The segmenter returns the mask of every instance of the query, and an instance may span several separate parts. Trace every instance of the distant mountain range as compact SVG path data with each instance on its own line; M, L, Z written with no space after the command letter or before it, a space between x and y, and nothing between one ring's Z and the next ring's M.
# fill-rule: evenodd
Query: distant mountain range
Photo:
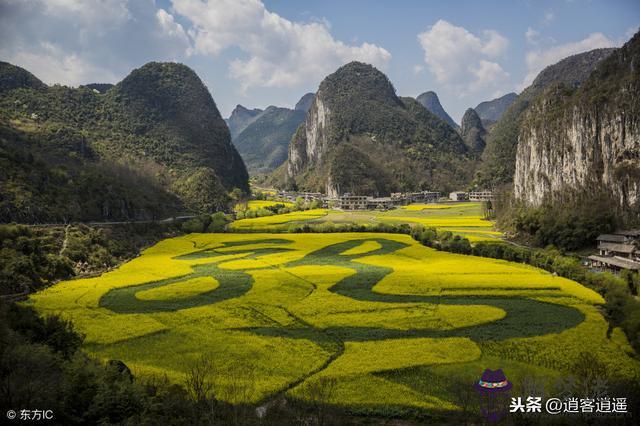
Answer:
M480 102L474 109L482 121L483 126L486 128L490 126L499 120L510 105L517 99L518 95L515 93L510 93L490 101Z
M288 147L292 137L298 127L304 120L306 116L306 112L302 110L275 107L271 106L251 119L251 121L239 134L234 137L233 142L243 159L249 171L253 174L265 174L270 173L286 161Z
M119 220L155 218L187 210L207 212L225 208L229 200L227 193L236 187L248 193L248 174L241 158L231 143L229 132L209 92L192 70L181 64L152 62L132 72L117 85L95 84L77 88L47 86L27 71L7 63L0 63L0 204L0 222L60 222L90 220Z
M294 108L295 110L302 111L305 113L308 112L308 111L312 104L315 96L315 93L306 93L296 104Z
M248 169L252 174L261 175L270 173L285 162L289 143L299 125L304 121L306 113L314 99L314 93L307 93L297 102L294 109L271 106L264 110L258 109L249 109L239 105L233 110L231 115L226 121L229 126L233 142L245 162Z
M416 99L419 103L432 113L442 120L449 124L453 129L459 129L458 125L447 113L442 106L436 93L432 91L428 91L419 95Z

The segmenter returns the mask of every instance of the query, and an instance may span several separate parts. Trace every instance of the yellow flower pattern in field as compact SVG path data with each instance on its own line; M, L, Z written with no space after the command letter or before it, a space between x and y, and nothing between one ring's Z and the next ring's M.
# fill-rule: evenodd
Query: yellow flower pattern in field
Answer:
M590 351L626 378L639 372L639 363L628 355L628 345L619 331L607 335L607 323L596 307L604 302L598 294L574 282L523 264L440 252L424 247L406 235L363 233L307 234L260 233L230 234L194 234L163 240L123 266L97 277L62 282L32 296L29 301L41 314L59 313L73 321L80 332L86 334L85 349L101 359L122 359L137 375L165 375L175 382L184 382L185 374L203 354L214 360L219 397L230 402L257 401L283 390L304 399L306 389L324 378L339 378L332 402L348 406L402 406L420 409L457 409L446 389L436 384L421 388L430 373L463 381L482 372L483 367L503 367L517 375L526 370L542 371L551 376L563 374L581 352ZM296 212L294 217L326 215L326 210ZM236 393L239 383L246 392Z

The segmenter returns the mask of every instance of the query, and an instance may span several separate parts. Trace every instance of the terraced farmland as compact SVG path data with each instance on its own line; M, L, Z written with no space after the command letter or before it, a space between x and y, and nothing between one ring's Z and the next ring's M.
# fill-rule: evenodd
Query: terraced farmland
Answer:
M607 338L607 323L597 309L602 297L576 283L525 265L436 251L422 246L406 235L366 233L312 234L193 234L163 241L121 267L100 277L63 282L33 296L30 300L41 313L63 313L87 336L85 349L102 358L123 360L137 375L166 374L172 380L182 383L189 368L204 354L215 362L218 396L232 402L266 400L281 391L303 399L327 378L339 378L330 402L369 412L386 412L390 409L444 411L457 409L460 403L447 387L450 382L473 383L485 368L503 368L515 383L529 373L556 379L584 352L590 352L621 376L632 377L639 372L639 364L625 353L625 341L616 330Z

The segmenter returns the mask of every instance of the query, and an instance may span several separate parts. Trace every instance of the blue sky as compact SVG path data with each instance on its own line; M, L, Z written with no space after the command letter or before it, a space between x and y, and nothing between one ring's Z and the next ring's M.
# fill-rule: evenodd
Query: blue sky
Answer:
M306 92L315 91L322 78L350 60L360 60L374 64L389 76L400 96L415 96L427 90L435 90L445 108L457 122L467 108L505 93L523 90L542 68L572 54L596 48L621 45L636 31L640 22L640 1L608 1L584 0L562 1L403 1L327 0L323 1L245 0L0 0L0 59L25 67L49 84L77 85L90 82L118 82L132 69L152 60L182 62L194 68L209 88L223 115L227 116L236 104L263 108L269 105L291 106Z

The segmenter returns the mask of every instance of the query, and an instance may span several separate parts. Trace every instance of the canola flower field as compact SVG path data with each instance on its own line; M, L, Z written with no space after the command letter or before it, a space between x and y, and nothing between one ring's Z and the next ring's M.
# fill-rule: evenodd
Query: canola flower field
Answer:
M582 352L591 353L622 377L633 377L639 373L639 363L628 355L628 344L618 329L608 334L608 325L597 307L604 301L598 294L576 283L523 264L435 251L404 235L373 233L308 234L228 233L224 234L193 234L164 240L115 270L96 277L63 282L31 296L30 301L42 314L59 313L73 320L80 332L86 334L85 349L100 358L122 360L138 375L165 375L173 381L184 382L186 373L204 354L214 361L217 396L231 402L260 402L282 392L303 399L326 378L337 378L330 402L369 412L393 409L444 411L460 409L459 402L447 386L452 382L474 383L485 368L503 368L514 384L531 373L551 379L562 376Z
M500 239L503 234L493 229L493 222L483 219L483 212L482 203L470 202L456 202L458 203L414 204L386 211L367 210L363 211L345 211L325 209L319 209L265 217L238 220L231 224L230 228L235 231L269 232L287 230L292 226L305 224L316 225L327 223L338 224L374 225L379 223L396 224L406 223L422 225L447 230L467 238L472 242Z
M240 203L235 206L235 210L258 210L264 208L271 207L277 205L283 205L286 207L290 207L294 205L293 203L286 201L259 200L251 200L244 203Z

